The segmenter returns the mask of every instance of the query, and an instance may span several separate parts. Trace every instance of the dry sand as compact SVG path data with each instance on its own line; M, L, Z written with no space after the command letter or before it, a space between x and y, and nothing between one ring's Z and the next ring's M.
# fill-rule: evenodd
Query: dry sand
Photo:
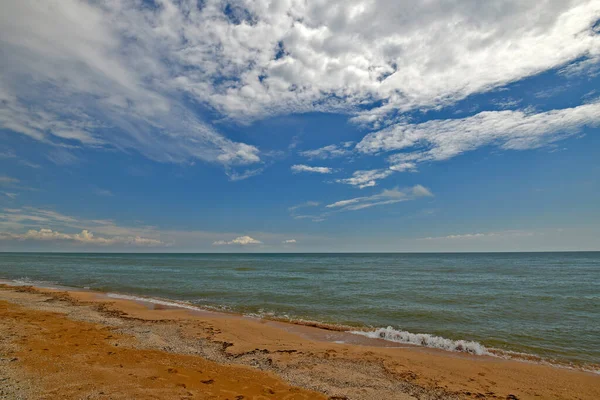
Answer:
M455 398L504 399L600 399L600 376L592 373L512 360L440 351L412 346L387 347L389 343L321 329L209 312L198 312L131 301L111 299L100 293L77 291L66 292L37 288L0 286L0 399L323 399L451 399Z

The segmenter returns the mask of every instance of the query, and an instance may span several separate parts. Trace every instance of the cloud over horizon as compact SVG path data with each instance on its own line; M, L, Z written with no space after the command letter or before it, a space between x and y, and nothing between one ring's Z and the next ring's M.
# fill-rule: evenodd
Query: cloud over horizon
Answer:
M393 249L395 237L449 237L418 242L425 248L449 249L461 236L478 238L520 227L526 213L529 223L566 225L565 208L574 216L569 223L583 225L598 219L598 131L600 127L600 2L596 0L503 0L495 3L470 0L412 2L387 0L134 0L20 0L4 2L0 19L0 229L2 250L72 248L107 251L139 246L217 252L326 249L329 238L345 237L376 248ZM418 224L404 227L403 219L419 219ZM392 243L381 248L379 240Z
M72 234L63 233L45 228L37 230L30 230L23 234L0 232L0 240L14 240L23 241L27 240L44 241L70 241L83 244L103 245L107 246L117 244L139 246L163 246L167 244L159 240L137 236L121 237L112 237L108 238L95 236L92 232L83 229L80 233Z
M238 245L242 246L251 245L262 244L262 242L258 240L246 235L247 236L241 236L229 241L224 240L220 240L213 242L213 246L228 245Z

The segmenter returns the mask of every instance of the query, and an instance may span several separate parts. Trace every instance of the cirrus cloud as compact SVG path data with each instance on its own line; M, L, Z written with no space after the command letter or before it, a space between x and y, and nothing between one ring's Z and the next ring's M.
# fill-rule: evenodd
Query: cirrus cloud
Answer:
M453 234L444 236L420 238L416 240L439 241L444 241L448 240L453 241L465 241L477 239L494 238L522 237L528 237L533 236L537 233L533 232L516 230L508 230L508 231L477 233Z
M255 145L230 140L216 128L213 120L228 119L243 123L276 115L317 111L352 114L352 121L378 129L398 122L398 114L409 110L438 108L512 82L578 61L570 70L584 70L600 56L600 36L595 25L600 15L600 4L594 0L507 0L500 4L435 0L398 6L397 1L383 0L315 1L290 0L226 1L159 0L150 7L143 2L120 0L48 0L42 5L34 0L23 0L4 3L0 21L1 76L0 81L0 126L49 144L133 150L159 162L189 163L198 160L231 166L261 163L261 153ZM344 147L305 152L307 157L334 157L344 152ZM251 174L230 174L239 178ZM208 112L198 114L198 107Z
M18 179L14 178L4 175L0 175L0 184L5 185L16 183L20 182L19 181Z
M397 188L388 190L384 190L379 194L337 201L326 206L326 208L344 211L354 211L381 205L393 204L404 201L413 200L420 197L433 197L433 195L429 189L421 185L417 185L402 190Z
M304 165L300 164L301 165L292 165L291 170L295 173L305 172L323 174L330 174L334 172L335 171L331 168L327 167L320 167Z
M318 149L302 151L299 154L310 159L327 159L340 157L349 155L353 152L350 149L355 142L350 141L341 143L338 147L338 145L330 145L319 148Z
M470 117L459 119L433 120L418 124L400 123L380 131L369 134L356 146L356 150L364 154L375 154L403 150L389 157L390 169L399 171L415 169L417 163L446 160L484 146L493 145L506 150L519 150L534 149L551 144L580 132L583 127L600 125L600 102L594 102L575 107L536 113L529 113L521 110L489 111L482 112ZM364 184L361 180L356 179L345 183ZM381 172L379 176L384 175L390 172Z
M175 53L165 59L164 52L178 52L160 39L155 23L165 17L166 9L171 3L167 1L158 6L156 16L138 2L93 2L73 0L51 0L41 5L32 0L5 3L0 18L0 50L5 55L0 62L3 73L0 79L0 127L55 146L74 145L96 148L113 148L125 151L134 150L153 160L161 162L188 163L197 160L221 164L227 167L247 165L260 162L259 150L254 146L229 140L211 124L196 113L185 100L184 92L176 88L180 74L169 66L184 66L174 62Z
M363 170L355 171L350 178L337 179L336 182L341 183L352 185L362 189L367 187L371 187L376 185L378 180L386 178L391 175L394 171L390 169L377 169L375 170Z

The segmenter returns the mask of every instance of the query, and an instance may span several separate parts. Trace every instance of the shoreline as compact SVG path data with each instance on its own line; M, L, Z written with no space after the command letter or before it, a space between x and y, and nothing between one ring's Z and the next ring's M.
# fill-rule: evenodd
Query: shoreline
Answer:
M61 290L73 292L93 293L101 297L131 301L140 303L150 307L161 307L185 309L192 312L219 314L243 318L248 318L284 324L280 328L285 329L285 325L303 326L331 332L341 333L328 338L326 333L316 331L309 335L311 339L325 342L342 343L380 347L420 347L442 351L463 353L479 356L495 357L508 360L545 365L553 367L579 371L600 375L600 364L592 363L580 363L567 360L550 359L534 354L516 351L488 347L478 342L460 339L450 339L426 333L414 333L396 330L390 327L386 328L375 328L362 325L347 325L302 319L286 318L277 316L251 313L247 314L225 308L194 304L186 301L159 297L124 293L99 291L88 287L81 288L67 286L50 282L32 281L18 279L14 280L0 278L0 285L17 286L30 286L42 289ZM401 340L393 340L396 336L401 336ZM301 330L295 333L306 334ZM442 341L442 347L436 344Z
M533 363L487 356L479 356L366 338L343 331L329 331L314 327L204 310L192 310L158 304L149 306L142 301L112 298L106 293L99 292L0 285L0 301L33 312L40 308L47 312L61 312L77 324L93 320L105 329L128 335L132 351L152 350L174 355L184 355L214 362L221 366L249 366L264 372L273 374L285 384L322 393L333 398L363 399L390 398L541 398L587 399L600 398L600 377L592 373ZM347 342L351 337L357 342Z

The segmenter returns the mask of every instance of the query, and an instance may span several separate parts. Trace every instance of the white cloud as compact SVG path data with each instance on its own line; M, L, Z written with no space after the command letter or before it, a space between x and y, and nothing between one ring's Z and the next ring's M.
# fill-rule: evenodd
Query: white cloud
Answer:
M577 133L585 126L598 126L600 122L600 101L571 108L554 110L537 113L527 113L523 111L487 111L462 119L433 120L418 124L401 123L368 135L355 147L359 152L370 154L401 150L405 151L388 157L392 169L403 169L421 162L445 160L483 146L494 145L504 149L521 150L538 148L555 142Z
M94 147L111 147L124 150L133 149L156 161L181 163L196 159L230 166L256 163L260 161L258 148L229 140L197 116L184 102L185 92L176 88L176 82L184 77L179 69L186 67L175 60L181 52L181 47L168 42L168 33L161 26L175 6L168 1L157 7L156 14L135 2L121 1L90 2L71 0L50 0L41 5L32 0L4 3L0 23L0 48L5 56L0 61L3 72L0 82L0 126L50 144L77 144Z
M600 16L600 4L595 0L508 0L501 3L435 0L404 5L392 0L307 1L299 0L236 1L231 14L225 15L225 1L161 0L152 8L127 0L47 0L42 5L33 0L23 0L4 3L0 19L1 70L0 85L0 123L2 127L48 143L75 143L87 146L135 150L156 161L181 163L196 159L228 165L246 165L261 162L257 147L232 141L196 115L190 101L214 111L214 115L244 122L269 116L310 111L346 112L355 116L354 121L380 128L399 112L445 106L474 93L480 93L583 58L575 69L584 70L600 55L600 36L591 28Z
M7 151L1 151L0 154L0 159L11 159L16 158L16 154L12 151L11 150Z
M95 188L94 191L97 195L107 197L113 197L114 195L110 190L106 189L99 188Z
M579 61L568 65L560 70L560 73L568 77L579 76L584 76L593 77L597 76L600 72L600 55L596 53L596 55Z
M388 168L392 170L395 172L403 172L405 171L416 172L416 164L412 162L399 162L401 163L396 163Z
M220 240L213 242L214 247L215 246L222 245L239 245L243 246L248 245L262 244L262 242L249 236L240 236L230 241Z
M287 240L283 240L282 243L287 244L293 244L297 243L296 239L285 239Z
M313 173L326 174L330 174L334 172L335 171L331 168L327 167L320 167L304 165L292 165L291 170L295 173L306 172Z
M314 215L292 215L293 218L297 220L310 220L313 222L320 222L324 221L329 214L330 213L320 213L322 214Z
M47 157L48 160L57 165L65 166L74 165L81 161L77 156L70 151L66 150L62 148L58 148L48 152Z
M42 167L38 164L36 164L27 160L21 159L17 161L19 162L18 163L24 166L25 166L36 169L40 168Z
M374 195L341 200L335 202L327 205L322 212L309 215L296 215L292 213L293 218L299 220L310 220L313 222L321 222L336 213L348 211L354 211L377 206L388 205L406 201L414 200L421 197L433 197L433 194L428 189L421 185L416 185L412 187L401 189L397 188L386 190Z
M126 227L120 226L109 220L83 220L54 211L30 207L23 207L16 209L4 208L0 214L0 236L5 240L61 240L70 242L111 245L157 245L168 245L159 239L159 234L155 229L147 227ZM69 230L80 230L80 233L63 233ZM92 230L102 235L97 237Z
M298 210L302 210L306 208L314 208L319 206L321 202L313 201L308 201L288 208L290 214L293 218L298 220L309 219L315 222L320 222L324 220L321 215L315 215L297 214Z
M292 212L296 211L298 209L308 207L316 207L320 205L320 203L315 201L309 201L302 203L288 208L289 211Z
M45 228L37 230L29 230L23 234L0 232L0 240L17 240L22 241L26 240L43 241L70 241L84 244L103 245L113 245L117 244L141 246L162 246L166 244L159 240L137 236L123 237L113 237L109 238L96 236L91 232L87 230L83 230L79 233L72 234L64 233Z
M326 208L344 211L354 211L375 206L392 204L404 201L413 200L420 197L432 197L433 195L428 189L421 185L415 185L415 186L401 190L397 188L389 190L384 190L379 194L337 201L326 206Z
M179 31L190 44L179 58L189 65L204 65L196 74L213 81L208 85L188 76L184 84L199 88L193 94L207 101L224 114L234 118L254 118L272 114L318 110L353 110L364 103L382 101L377 113L357 111L359 118L365 115L379 122L391 111L437 106L553 68L583 56L597 54L599 39L591 28L598 17L600 6L594 1L568 1L560 0L530 1L516 0L504 2L502 6L461 1L449 4L440 0L402 6L390 0L353 0L342 3L329 1L312 2L294 1L272 3L263 1L244 3L252 22L232 25L223 17L218 4L207 1L201 13L192 13L196 18L189 22L172 6L168 18L163 18L160 28L180 43ZM210 26L215 33L211 38L198 38L196 24Z
M84 219L45 209L24 206L19 208L0 208L0 236L3 240L0 245L6 249L14 248L18 243L25 248L34 249L41 243L51 245L53 249L65 249L78 244L103 245L102 249L120 249L144 246L163 247L185 251L209 251L214 245L259 245L263 239L270 243L280 243L287 238L293 237L298 241L307 241L293 233L280 233L258 232L252 236L259 235L261 240L248 236L242 236L234 233L194 230L163 229L159 227L139 224L133 225L122 225L110 219ZM318 240L312 234L308 240Z
M363 170L355 171L351 178L337 179L336 182L359 187L361 189L368 187L376 186L378 180L384 179L391 175L394 171L391 169L376 169L374 170Z
M7 184L18 183L19 181L18 179L14 178L4 175L0 175L0 184Z
M431 237L419 238L418 240L444 241L449 240L470 240L474 239L495 238L520 237L528 237L536 234L532 232L513 230L509 230L509 231L478 233L454 234L445 236L435 237Z
M234 170L230 168L226 168L226 173L230 180L233 181L238 181L247 179L254 176L258 175L263 172L264 168L248 169L242 172L239 172Z
M515 108L523 101L520 99L509 98L506 98L502 99L497 99L492 101L493 104L500 109L508 109Z
M18 195L18 194L10 192L2 192L4 195L12 199L15 199Z
M355 143L350 141L348 142L343 142L340 146L336 145L330 145L326 146L316 149L299 152L299 154L305 157L312 159L327 159L340 157L345 156L352 154L350 148Z

